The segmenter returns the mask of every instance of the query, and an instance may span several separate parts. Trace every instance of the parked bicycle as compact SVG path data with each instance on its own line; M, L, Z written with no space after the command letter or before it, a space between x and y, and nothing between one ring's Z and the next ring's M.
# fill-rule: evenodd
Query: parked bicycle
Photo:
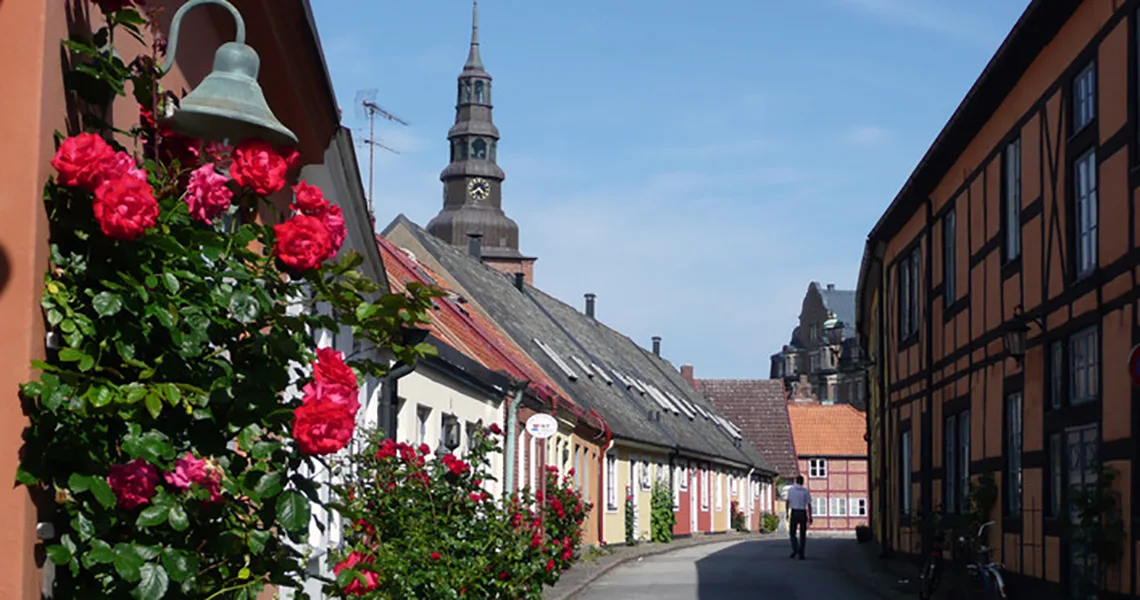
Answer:
M974 551L975 555L965 567L969 579L972 584L970 597L987 600L1008 600L1009 596L1002 572L1005 566L991 559L995 550L982 542ZM931 600L939 588L943 578L943 552L945 541L945 532L939 532L934 536L931 554L927 558L920 574L920 600ZM981 525L971 544L967 545L965 536L958 538L959 546L965 549L984 541L986 529L995 523L991 520Z

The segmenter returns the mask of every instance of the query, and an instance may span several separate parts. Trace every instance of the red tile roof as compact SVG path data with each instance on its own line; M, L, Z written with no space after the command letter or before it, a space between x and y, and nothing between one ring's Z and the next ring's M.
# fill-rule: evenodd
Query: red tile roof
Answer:
M797 456L867 456L868 447L864 437L867 427L865 414L848 404L825 405L814 403L792 403L788 407Z
M449 289L444 280L426 266L415 261L409 254L381 236L376 237L392 293L402 293L410 281L435 286L447 292L447 296L435 299L436 308L431 315L432 320L428 327L433 335L455 349L493 371L503 372L515 380L525 380L530 382L529 390L539 399L556 406L563 406L599 429L605 426L597 415L583 410L521 350L478 312L464 307L466 301Z
M738 380L696 379L693 386L737 426L745 438L783 478L790 479L799 474L783 382L779 380Z

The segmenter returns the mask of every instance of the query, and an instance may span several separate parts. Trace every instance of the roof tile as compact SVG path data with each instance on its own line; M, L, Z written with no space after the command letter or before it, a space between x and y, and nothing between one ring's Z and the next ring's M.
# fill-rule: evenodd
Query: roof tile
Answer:
M866 456L868 452L867 443L864 438L867 427L865 414L850 405L844 404L826 405L806 402L789 404L787 409L790 419L797 456Z
M769 379L742 380L724 379L696 379L696 385L699 391L736 424L747 441L753 445L782 477L790 478L799 474L783 383L779 380Z

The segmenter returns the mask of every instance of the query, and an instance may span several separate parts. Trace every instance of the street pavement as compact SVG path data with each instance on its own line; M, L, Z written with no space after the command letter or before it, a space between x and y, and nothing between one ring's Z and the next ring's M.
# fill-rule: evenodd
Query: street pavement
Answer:
M708 544L632 561L610 571L576 596L576 600L729 600L755 598L787 600L882 600L880 596L854 583L837 562L847 558L846 546L855 544L851 539L808 539L807 560L789 559L790 546L786 538Z

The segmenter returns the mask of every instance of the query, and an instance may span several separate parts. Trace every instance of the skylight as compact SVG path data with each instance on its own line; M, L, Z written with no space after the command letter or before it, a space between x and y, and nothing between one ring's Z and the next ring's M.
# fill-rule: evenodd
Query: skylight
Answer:
M563 359L548 346L540 340L536 338L532 339L539 347L559 368L571 381L576 381L578 376Z
M660 404L668 410L670 410L675 414L680 414L679 408L670 401L662 392L652 385L642 382L643 386L647 389L650 395Z
M695 405L695 407L700 414L706 419L710 419L710 416L704 408L699 405Z
M695 418L695 412L692 405L688 401L683 398L680 398L667 391L665 393L667 397L682 408L682 409L691 420Z
M581 371L583 371L588 377L592 378L596 375L591 368L586 363L576 356L572 355L571 354L571 358Z
M601 368L595 363L591 363L593 370L609 385L613 385L613 379Z

